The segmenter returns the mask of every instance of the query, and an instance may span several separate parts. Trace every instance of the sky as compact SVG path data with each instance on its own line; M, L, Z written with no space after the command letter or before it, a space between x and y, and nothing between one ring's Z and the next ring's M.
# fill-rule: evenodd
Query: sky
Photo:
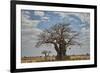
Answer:
M68 24L68 23L72 24L70 26L72 29L81 33L78 40L82 43L82 46L71 46L71 49L66 51L66 54L69 55L85 54L90 53L90 15L89 13L73 12L64 12L48 11L44 11L28 10L21 10L21 53L22 57L27 56L42 56L44 55L40 53L44 50L48 50L52 52L51 53L50 55L56 55L56 51L54 50L54 46L50 44L45 44L37 48L36 46L35 48L35 46L38 41L38 35L44 31L42 30L48 29L52 26L53 26L58 23L64 23Z

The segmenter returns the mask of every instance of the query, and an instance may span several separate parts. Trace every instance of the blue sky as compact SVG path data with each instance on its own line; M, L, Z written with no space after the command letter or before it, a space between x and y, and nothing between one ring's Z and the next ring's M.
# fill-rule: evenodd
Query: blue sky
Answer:
M44 45L38 48L34 47L34 46L38 40L37 41L38 37L37 37L41 32L42 34L43 30L47 29L54 25L58 23L64 23L71 24L70 26L73 30L83 33L80 36L79 40L81 40L81 42L85 45L81 47L82 48L84 49L80 49L80 47L77 46L72 47L73 49L66 52L66 53L70 55L71 54L83 54L90 53L90 49L89 46L90 48L89 41L90 37L89 36L90 30L89 25L90 27L90 15L89 13L85 13L69 12L64 12L48 11L44 11L28 10L21 10L21 22L22 30L21 28L22 36L22 56L39 56L43 55L41 53L41 51L46 50L50 49L48 50L52 51L52 55L56 55L56 53L53 47L53 45L47 45L49 46ZM76 52L75 50L76 48Z

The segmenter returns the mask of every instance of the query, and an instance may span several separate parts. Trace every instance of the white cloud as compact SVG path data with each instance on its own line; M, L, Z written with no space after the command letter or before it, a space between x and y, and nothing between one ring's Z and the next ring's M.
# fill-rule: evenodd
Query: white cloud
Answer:
M28 27L36 27L39 23L41 21L37 20L24 20L26 21L22 21L22 25L24 25Z
M40 20L30 20L29 17L28 12L24 11L26 12L22 11L22 19L21 22L22 20L21 26L22 30L21 28L22 38L22 49L25 50L23 49L28 49L28 48L32 49L34 44L36 43L38 38L37 35L38 35L43 31L41 30L37 28L36 28L40 22ZM28 14L25 14L26 13Z
M66 13L62 12L53 12L53 13L58 15L62 17L60 18L64 18L66 15Z
M30 11L24 11L24 13L28 15L31 14Z
M84 21L89 23L87 24L90 24L90 14L88 13L79 13L80 20L81 19L84 23ZM78 15L78 14L77 13L77 15Z
M33 42L37 42L38 40L37 41L38 37L38 36L42 31L36 28L32 29L24 29L22 32L22 39L23 43L33 41ZM28 44L27 43L27 45L28 45Z
M44 16L46 14L42 11L34 11L34 15L40 16Z
M24 25L30 27L35 27L39 24L40 20L31 20L29 19L30 17L31 16L24 13L29 13L29 11L22 11L22 15L20 16L22 16L22 20L20 21L22 21L22 25Z
M89 27L88 29L84 27L82 29L81 27L81 32L84 33L89 33L90 31Z
M30 18L30 13L31 15L30 11L25 11L23 10L21 11L22 17L29 18Z
M72 14L76 16L81 19L82 22L85 23L87 22L88 24L86 25L90 24L90 14L88 13L71 13L70 16Z
M34 28L33 31L33 35L37 36L38 35L43 32L43 31L37 28Z
M47 20L50 18L48 17L42 17L42 19Z
M67 17L69 15L74 15L80 18L82 22L88 22L86 23L90 24L90 14L88 13L83 13L79 12L81 13L77 12L76 13L74 12L53 12L53 13L58 15L62 18Z
M45 21L43 22L48 21L49 21L49 17L43 16L45 17L41 17L41 21Z

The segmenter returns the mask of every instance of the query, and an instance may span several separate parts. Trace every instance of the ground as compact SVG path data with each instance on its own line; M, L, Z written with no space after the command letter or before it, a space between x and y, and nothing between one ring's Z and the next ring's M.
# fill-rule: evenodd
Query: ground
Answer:
M42 56L38 56L36 57L22 57L21 59L21 63L26 63L39 62L48 62L57 61L56 58L56 56L48 56L46 57ZM69 56L65 56L63 61L68 61L81 60L89 60L90 58L90 56L88 55L71 55Z

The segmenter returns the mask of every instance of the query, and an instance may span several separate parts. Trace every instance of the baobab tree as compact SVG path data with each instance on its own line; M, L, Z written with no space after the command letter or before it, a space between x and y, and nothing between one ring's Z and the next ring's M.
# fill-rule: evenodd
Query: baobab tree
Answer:
M63 24L59 23L61 24L56 24L48 29L45 29L42 34L41 32L40 35L37 37L39 37L38 41L36 45L36 47L38 47L43 44L53 44L54 46L54 48L57 54L56 59L59 60L63 60L64 58L62 57L66 56L66 53L67 49L73 45L80 45L79 41L75 39L78 39L77 35L78 37L79 33L80 32L74 31L72 30L70 26L70 24Z

